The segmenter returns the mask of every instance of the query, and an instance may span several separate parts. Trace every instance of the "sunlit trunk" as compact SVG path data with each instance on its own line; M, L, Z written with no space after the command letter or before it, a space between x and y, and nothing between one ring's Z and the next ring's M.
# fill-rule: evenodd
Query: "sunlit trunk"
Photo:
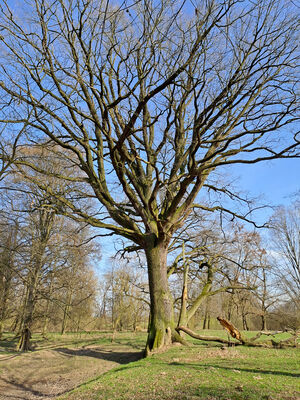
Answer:
M18 351L27 351L31 350L31 345L30 340L33 321L33 317L35 302L35 286L36 282L33 278L28 287L28 292L25 307L22 328L20 334L20 338L18 344Z
M261 316L261 329L262 331L266 331L267 330L267 326L266 317L265 313L263 312Z
M203 329L210 329L210 312L209 308L210 304L210 300L209 296L206 301L205 313L203 323Z
M180 340L179 334L175 331L174 312L174 308L173 299L169 289L167 274L167 247L162 243L156 244L154 238L149 238L146 254L148 266L148 270L150 297L150 318L147 343L146 352L150 352L168 345L173 341Z
M187 312L188 292L188 277L189 267L188 263L185 263L184 267L183 278L183 285L181 299L181 305L178 323L178 326L187 326Z

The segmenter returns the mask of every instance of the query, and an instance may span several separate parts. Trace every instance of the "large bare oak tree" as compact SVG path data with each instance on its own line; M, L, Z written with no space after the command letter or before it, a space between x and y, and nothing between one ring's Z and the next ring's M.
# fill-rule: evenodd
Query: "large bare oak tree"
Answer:
M200 202L199 194L211 190L227 192L225 188L216 184L216 176L230 164L251 163L283 157L298 156L297 109L299 105L296 90L298 67L297 32L299 21L292 1L258 0L254 1L232 0L168 1L144 0L116 2L104 0L27 0L22 9L15 9L8 0L2 0L0 8L0 71L1 122L22 128L25 124L24 141L27 146L47 146L49 152L64 154L76 173L52 172L50 167L44 171L28 157L22 155L16 160L19 170L24 165L35 170L32 179L50 195L60 212L126 238L145 251L147 261L151 303L151 314L147 347L151 351L177 339L173 316L173 300L168 287L167 270L167 254L170 241L195 206L211 212L222 207ZM78 197L56 193L37 178L37 173L53 174L72 186L78 183ZM101 208L87 211L80 206L85 195L96 199Z

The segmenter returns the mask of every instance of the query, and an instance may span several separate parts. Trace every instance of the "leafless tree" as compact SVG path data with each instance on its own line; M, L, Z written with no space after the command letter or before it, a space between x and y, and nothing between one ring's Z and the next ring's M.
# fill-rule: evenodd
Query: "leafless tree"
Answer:
M183 289L181 297L181 307L178 325L186 326L195 315L199 308L213 296L227 293L226 297L228 301L227 318L231 320L231 306L235 306L242 316L243 326L247 330L246 309L251 302L251 293L257 286L257 275L261 267L261 256L260 237L258 233L246 230L240 223L230 224L221 227L214 219L210 224L210 229L201 227L187 242L184 254L179 254L169 270L183 276Z
M15 253L19 244L18 241L18 225L17 221L8 221L1 217L0 224L0 237L1 235L0 244L0 340L2 336L4 324L6 320L13 311L12 302L15 291L14 282L16 274L15 272L16 266L15 267L16 260Z
M216 177L230 165L242 163L252 164L260 161L299 155L297 126L299 105L296 89L298 66L298 43L296 38L299 19L292 1L256 0L199 0L194 13L194 2L144 0L123 2L113 5L103 0L38 0L26 2L22 10L9 6L8 0L2 0L0 8L0 63L1 67L0 92L1 121L7 124L26 123L27 146L36 146L47 141L52 150L68 159L75 171L72 175L62 172L56 176L65 181L65 185L77 183L84 194L99 201L100 209L91 214L82 209L79 201L54 191L35 175L30 178L60 205L60 212L122 236L145 251L148 267L151 307L151 314L147 347L150 351L178 339L173 314L173 302L167 280L167 254L170 241L195 207L208 211L221 210L230 214L235 212L219 204L211 206L202 200L209 190L235 197L227 188L216 184ZM42 174L43 170L24 155L16 159L19 168L26 166Z
M294 305L294 313L300 312L300 227L300 206L298 200L288 207L280 207L275 213L271 219L272 234L273 242L272 250L273 258L272 263L276 272L278 285L286 300L291 301Z

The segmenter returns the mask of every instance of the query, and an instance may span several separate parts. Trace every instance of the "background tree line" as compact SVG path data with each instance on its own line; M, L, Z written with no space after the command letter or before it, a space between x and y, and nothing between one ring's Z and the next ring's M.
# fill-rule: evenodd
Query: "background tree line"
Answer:
M28 350L30 346L30 337L33 330L37 330L46 335L49 329L54 329L64 333L66 329L77 330L87 327L93 317L97 291L97 283L93 267L97 257L96 253L97 247L89 242L89 229L57 215L53 209L47 207L47 201L35 186L29 183L17 173L13 172L3 183L0 199L1 203L0 224L1 237L0 242L0 335L4 329L13 331L20 338L19 345L19 350Z

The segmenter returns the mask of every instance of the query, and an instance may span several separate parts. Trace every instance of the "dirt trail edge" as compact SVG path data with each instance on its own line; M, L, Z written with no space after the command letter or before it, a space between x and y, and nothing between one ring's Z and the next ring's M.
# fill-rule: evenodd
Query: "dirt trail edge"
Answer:
M142 355L140 351L129 346L116 344L96 346L86 346L74 348L68 347L61 347L22 354L12 355L0 355L0 400L29 400L52 399L76 387L86 381L92 379L121 364L125 364L140 359Z

